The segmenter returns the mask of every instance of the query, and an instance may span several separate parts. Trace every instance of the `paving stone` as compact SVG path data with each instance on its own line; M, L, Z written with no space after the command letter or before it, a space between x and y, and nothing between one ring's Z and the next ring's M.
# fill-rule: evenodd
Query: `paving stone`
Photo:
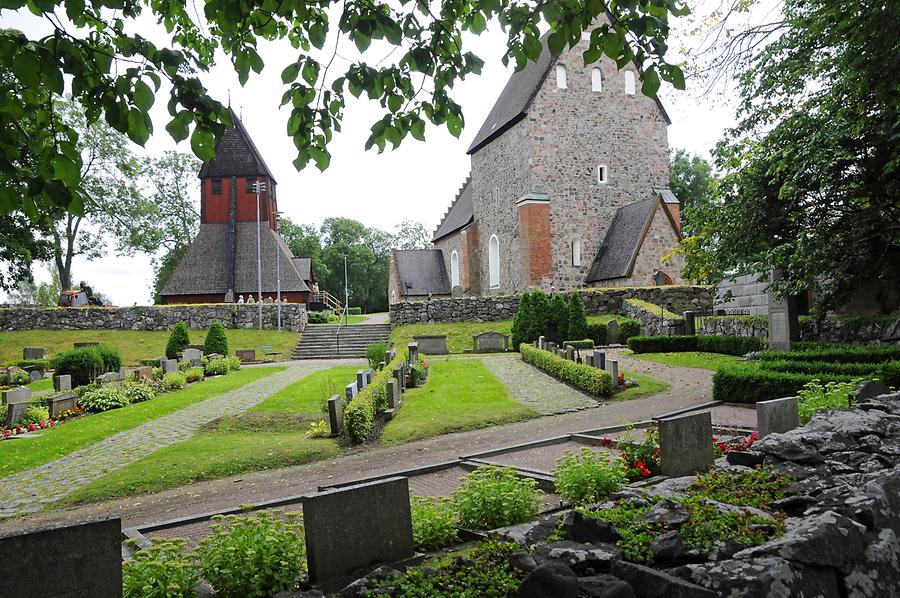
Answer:
M544 415L571 412L598 406L597 401L585 394L547 375L536 368L522 361L518 355L499 355L481 358L482 362L507 389L512 397L517 401Z

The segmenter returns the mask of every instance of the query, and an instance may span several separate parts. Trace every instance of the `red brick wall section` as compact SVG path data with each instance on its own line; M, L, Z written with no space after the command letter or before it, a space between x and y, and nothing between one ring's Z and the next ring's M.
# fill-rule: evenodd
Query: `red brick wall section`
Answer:
M201 183L205 200L201 217L201 223L227 223L229 219L230 204L230 191L231 177L223 177L221 180L221 193L217 195L212 195L212 178L204 178Z
M681 232L681 209L680 204L676 204L664 204L670 213L678 231Z
M248 185L247 177L237 177L237 222L255 222L257 219L256 208L257 210L257 200L256 195ZM274 191L273 187L275 183L269 177L259 177L259 179L265 182L266 188L266 192L260 196L260 214L261 220L265 221L274 222L268 218L274 211L274 200L270 196ZM274 223L272 227L274 231Z
M538 283L543 279L551 276L552 270L552 260L550 240L550 206L549 201L540 202L526 201L518 205L519 235L519 240L522 262L526 270L524 277L530 285Z

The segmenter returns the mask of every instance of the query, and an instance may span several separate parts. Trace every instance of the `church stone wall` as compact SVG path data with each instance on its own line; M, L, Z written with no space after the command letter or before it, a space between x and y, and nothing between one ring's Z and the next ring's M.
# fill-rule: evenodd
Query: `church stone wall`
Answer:
M85 330L85 341L91 340L89 331L101 329L150 331L162 331L171 329L177 322L184 321L190 329L206 329L215 321L221 322L225 328L239 328L252 329L257 327L258 304L215 304L168 305L117 307L55 308L20 307L0 308L0 330L9 331L32 329L65 330ZM282 326L284 330L302 332L308 322L308 315L304 304L282 304ZM273 330L277 328L277 305L263 303L263 328Z

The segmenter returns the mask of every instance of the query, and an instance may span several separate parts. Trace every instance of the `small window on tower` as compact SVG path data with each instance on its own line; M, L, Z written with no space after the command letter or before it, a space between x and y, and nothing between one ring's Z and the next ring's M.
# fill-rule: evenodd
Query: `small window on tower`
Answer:
M628 95L635 95L635 75L633 71L627 70L624 72L625 94Z
M608 181L608 170L606 165L597 165L597 179L599 184L606 184Z
M571 243L571 251L572 267L581 267L581 244L580 239L574 239Z
M558 88L563 89L567 89L567 76L566 69L565 65L557 64L556 67L556 84Z
M211 184L211 195L222 195L222 179L212 179Z
M603 81L602 72L600 68L593 68L592 71L592 91L597 92L602 92L602 87Z
M245 181L246 183L246 192L251 193L255 191L254 186L256 179L253 177L246 177Z

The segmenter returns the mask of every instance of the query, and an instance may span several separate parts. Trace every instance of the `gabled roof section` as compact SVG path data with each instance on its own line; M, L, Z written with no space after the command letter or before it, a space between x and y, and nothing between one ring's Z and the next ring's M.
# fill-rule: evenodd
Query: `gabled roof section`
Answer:
M670 189L666 187L661 187L659 188L653 188L654 192L658 194L665 204L679 204L681 203L678 199Z
M439 250L392 250L397 270L401 296L448 295L452 292L443 257L443 252Z
M513 73L468 149L467 154L472 154L524 118L542 84L558 55L551 54L547 42L549 31L540 38L543 50L537 61L529 61L523 70ZM655 102L667 124L671 124L671 119L657 95ZM640 70L634 62L635 69L640 77Z
M449 210L445 215L433 236L433 243L444 237L460 229L473 222L474 218L472 195L471 175L469 176L461 188Z
M311 258L307 257L294 257L293 262L298 273L304 281L313 282L314 281L311 263Z
M660 196L657 195L649 199L630 204L618 209L608 230L585 281L589 283L621 278L629 277L633 270L634 264L657 208L662 207ZM667 208L663 210L673 228L678 235L678 230Z
M223 298L229 287L229 265L224 257L230 249L227 225L219 223L201 223L197 234L160 292L161 296L201 294L222 294ZM255 261L255 250L253 256Z
M270 177L274 182L274 178L242 122L233 110L230 110L234 125L226 130L216 146L214 158L202 166L198 176L202 178L209 177L221 177L263 175Z

